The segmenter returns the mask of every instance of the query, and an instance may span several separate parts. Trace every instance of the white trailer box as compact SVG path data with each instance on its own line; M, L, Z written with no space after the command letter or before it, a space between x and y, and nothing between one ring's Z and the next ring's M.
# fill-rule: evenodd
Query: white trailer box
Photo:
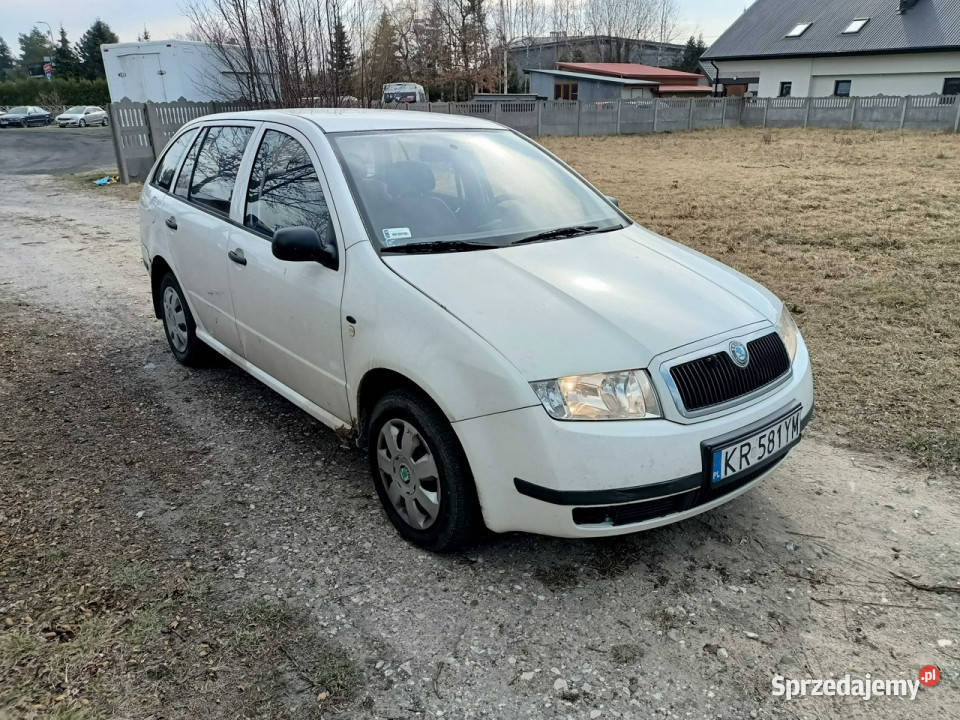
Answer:
M183 98L190 101L212 101L235 100L246 94L235 69L247 67L239 55L234 63L226 62L223 55L224 50L208 43L172 40L131 43L103 44L101 48L111 101L117 102L125 98L135 102L171 102ZM265 51L260 50L259 64L264 78L270 78L266 71L269 65Z

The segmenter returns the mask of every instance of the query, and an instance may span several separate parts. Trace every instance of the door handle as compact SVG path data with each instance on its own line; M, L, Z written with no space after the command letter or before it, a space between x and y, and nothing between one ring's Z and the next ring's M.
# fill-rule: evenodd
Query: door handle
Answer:
M246 265L247 261L242 250L238 248L239 249L229 250L228 255L229 259L234 262L241 265Z
M166 218L165 222L166 226L172 230L178 230L178 225L175 216L171 216Z

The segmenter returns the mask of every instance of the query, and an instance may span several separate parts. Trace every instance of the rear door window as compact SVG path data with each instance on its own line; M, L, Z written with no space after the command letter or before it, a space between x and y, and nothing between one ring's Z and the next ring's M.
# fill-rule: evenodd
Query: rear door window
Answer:
M333 235L330 213L319 178L310 156L300 142L287 134L267 129L255 158L248 187L244 217L244 225L257 233L270 237L279 229L295 226L313 227L321 238L332 239Z
M189 201L224 215L229 215L232 196L239 167L247 144L253 131L252 127L222 126L209 129L201 145L192 174L189 189Z
M185 133L175 140L165 154L154 175L153 185L164 190L169 190L178 165L197 134L197 130L192 130Z

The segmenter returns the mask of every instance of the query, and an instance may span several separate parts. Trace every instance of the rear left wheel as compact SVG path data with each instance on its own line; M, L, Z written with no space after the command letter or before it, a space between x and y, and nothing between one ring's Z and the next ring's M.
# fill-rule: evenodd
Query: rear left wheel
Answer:
M473 480L466 457L452 428L442 412L424 396L411 390L399 389L387 393L375 406L370 416L368 458L376 489L387 515L401 536L421 547L436 552L456 550L474 539L482 527L482 520Z
M174 357L182 364L189 366L203 365L209 359L210 349L196 335L196 324L184 297L182 289L172 273L167 273L163 278L159 289L165 334Z

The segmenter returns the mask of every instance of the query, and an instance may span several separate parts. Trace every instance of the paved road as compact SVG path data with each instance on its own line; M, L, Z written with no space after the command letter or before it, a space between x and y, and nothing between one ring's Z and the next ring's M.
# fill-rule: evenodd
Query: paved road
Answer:
M0 128L0 172L7 174L53 174L74 173L95 170L116 168L116 162L109 128L61 128L52 126L44 128Z

